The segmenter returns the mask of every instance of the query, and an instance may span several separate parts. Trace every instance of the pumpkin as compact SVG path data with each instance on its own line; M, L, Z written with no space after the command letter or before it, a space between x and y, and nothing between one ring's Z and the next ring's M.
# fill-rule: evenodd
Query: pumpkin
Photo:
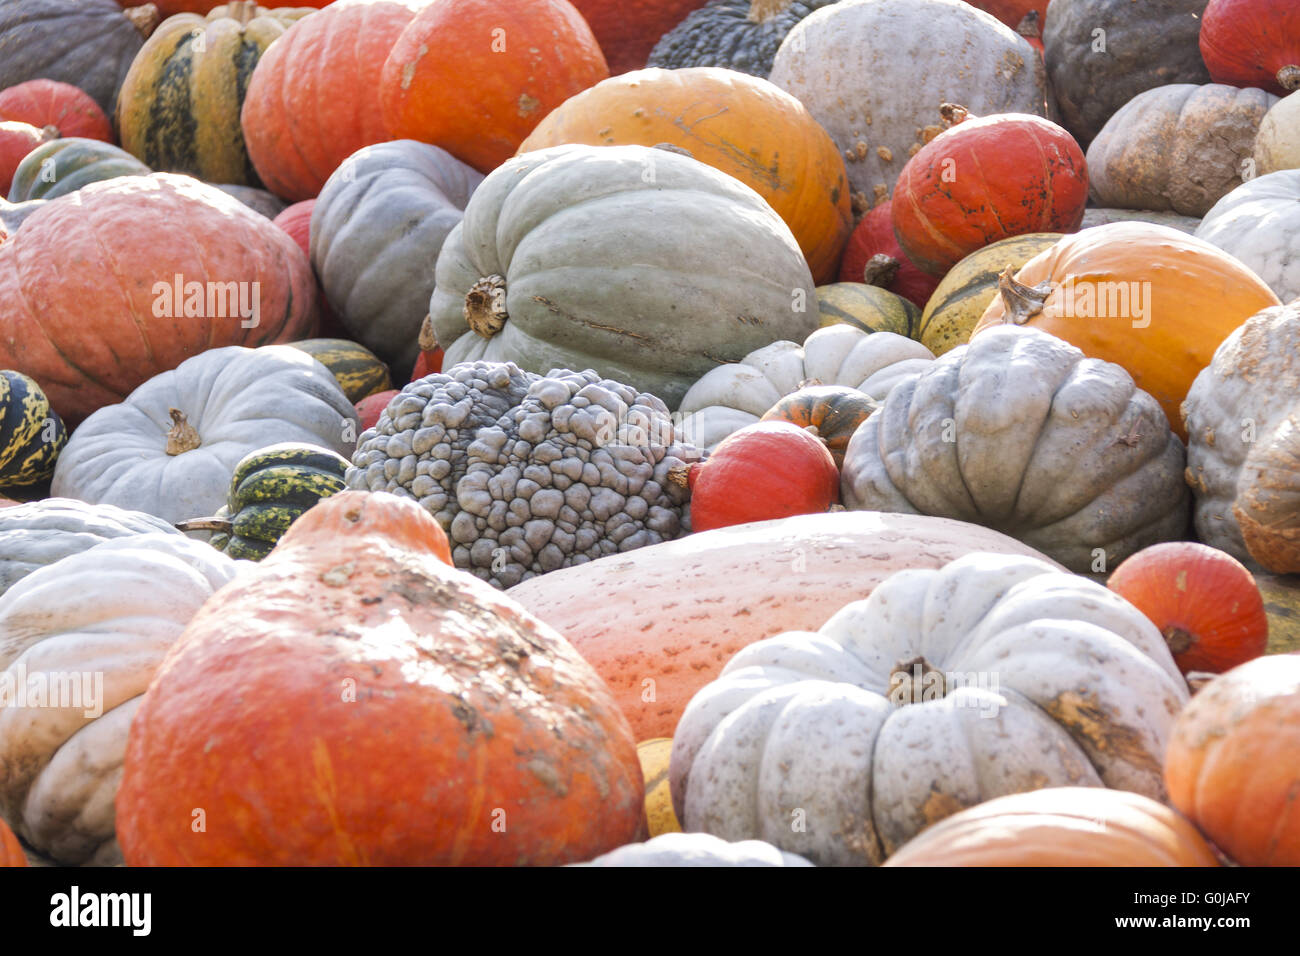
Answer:
M100 409L77 428L59 458L52 486L52 494L143 511L173 522L211 515L226 502L231 475L243 456L270 443L289 441L316 444L349 456L356 444L356 412L329 370L303 352L286 346L270 346L257 349L230 347L209 350L145 382L122 403Z
M273 223L287 233L295 242L307 257L310 258L310 223L316 200L308 199L285 207L272 218ZM320 313L320 325L319 334L326 337L346 336L346 332L330 305L317 278L317 302Z
M1016 112L1044 115L1046 95L1041 60L1025 40L991 16L958 0L845 0L814 11L792 29L777 52L769 79L801 100L846 156L849 182L859 209L865 209L890 194L906 161L924 145L925 127L934 124L934 111L942 102L961 102L975 115Z
M50 138L52 132L43 130L24 122L10 121L0 121L0 185L4 194L8 194L14 176L23 159L41 144Z
M488 173L511 157L543 118L570 97L609 77L609 69L591 28L568 0L537 3L526 0L439 0L421 10L395 41L379 78L379 106L392 138L409 138L441 146L481 172Z
M205 604L169 653L137 713L125 758L118 800L118 833L127 865L550 865L580 861L644 837L643 783L632 733L602 681L559 634L484 583L449 567L448 541L435 521L415 503L384 494L345 492L321 501L294 524L270 555ZM205 808L206 833L191 831L194 807ZM319 786L324 767L333 781L327 791ZM367 767L364 775L340 772L350 766Z
M439 147L403 140L366 147L353 155L328 179L311 214L311 257L326 296L349 335L386 360L401 377L415 361L419 347L416 340L434 288L433 264L483 176Z
M1280 576L1262 572L1254 572L1253 576L1261 595L1268 620L1268 641L1265 654L1293 653L1300 650L1300 590L1296 588L1297 580L1292 576Z
M0 120L25 122L38 128L52 127L60 137L80 137L112 142L114 137L112 124L98 104L83 90L68 83L46 79L35 79L20 83L0 91Z
M844 161L831 138L797 99L765 80L711 67L668 70L650 68L607 79L565 101L544 118L519 147L519 153L569 143L654 146L665 143L685 149L691 157L731 175L755 189L787 223L803 251L816 282L832 281L852 224Z
M879 401L901 382L925 368L934 357L916 341L885 331L867 333L851 324L836 324L817 330L801 344L782 340L750 353L739 363L722 366L701 377L684 396L680 408L682 419L678 429L684 439L710 452L731 433L755 422L783 398L808 385L847 386Z
M307 353L331 371L350 403L355 404L365 397L390 389L392 385L387 366L368 350L355 342L339 339L310 339L291 343L292 347Z
M39 381L57 412L72 426L101 406L120 402L138 385L205 349L243 343L254 345L309 336L315 319L311 267L287 235L229 197L188 177L164 173L93 182L75 194L44 203L0 249L0 367L20 371Z
M940 114L953 117L955 124L934 138L904 164L891 204L893 227L901 247L911 262L933 275L942 276L965 257L998 240L1029 233L1068 232L1079 227L1088 195L1088 173L1082 151L1065 129L1041 117L1011 113L967 119L963 108L946 104ZM1039 156L1039 162L1026 163L1024 156Z
M135 58L121 88L115 111L122 147L156 170L189 174L211 182L261 186L246 151L239 121L245 90L263 51L296 20L313 11L308 8L270 10L247 0L215 9L206 17L188 13L170 17L155 30Z
M1033 257L1054 245L1062 236L1058 233L1033 233L999 240L969 254L950 269L939 282L923 311L915 337L937 357L969 341L970 335L989 306L998 296L999 276L1007 267L1017 270Z
M25 699L0 708L0 815L37 850L64 864L110 865L122 861L115 837L113 798L131 724L145 690L167 650L202 604L236 575L237 564L203 544L174 534L155 533L110 540L31 573L0 597L0 686L25 689ZM47 697L32 699L44 687Z
M90 505L77 500L54 497L7 507L0 515L0 598L17 582L36 570L108 540L134 535L156 533L180 534L171 524L153 516L105 505Z
M67 441L66 428L37 382L19 372L0 370L0 488L24 487L39 484L52 476L56 459Z
M681 828L673 810L668 774L672 743L671 738L662 737L643 741L637 744L637 752L645 782L645 809L648 827L648 835L652 839L663 834L681 832Z
M0 867L24 867L28 865L24 851L16 836L4 821L0 819Z
M526 153L506 162L489 176L470 199L463 221L450 232L438 257L428 312L447 367L467 361L514 362L527 371L544 373L554 368L587 369L651 393L674 409L692 382L711 369L776 340L804 337L816 327L814 285L808 266L788 226L754 190L729 175L668 150L631 146L596 147L575 144Z
M359 429L364 430L376 427L380 417L390 403L400 392L396 389L389 390L375 393L364 398L354 404L359 420Z
M610 74L618 74L646 67L647 58L658 40L694 10L704 5L705 0L640 0L630 3L625 0L572 0L572 4L588 23L607 61Z
M216 11L222 11L237 5L226 0L154 0L154 4L164 17L171 17L183 13L210 14ZM298 5L298 9L313 8L318 9L328 5L331 0L295 0Z
M1260 123L1277 98L1258 89L1242 89L1221 85L1173 84L1145 91L1126 104L1107 121L1088 149L1087 159L1091 180L1091 196L1095 205L1173 211L1186 216L1203 216L1220 199L1252 174L1254 141Z
M1207 0L1143 0L1142 4L1127 0L1053 0L1047 9L1042 34L1046 66L1064 125L1085 148L1119 109L1140 93L1166 84L1203 84L1211 81L1197 46L1201 19Z
M1087 356L1120 365L1132 376L1138 388L1151 394L1160 404L1176 434L1185 439L1178 409L1197 373L1209 363L1215 349L1231 331L1262 308L1278 304L1277 298L1251 270L1210 244L1167 227L1138 221L1100 226L1069 235L1025 263L1006 286L1007 290L991 303L972 334L972 343L985 331L1006 323L1023 324L1051 333L1080 348Z
M788 33L803 17L835 0L711 0L706 4L681 18L672 29L663 31L648 58L647 66L674 69L697 67L719 67L765 78L770 74L777 50Z
M924 272L909 260L899 245L893 229L891 199L875 206L862 217L849 237L840 266L839 279L841 283L864 283L885 289L907 300L919 308L923 308L939 283L939 278Z
M363 432L345 479L351 489L389 492L417 499L451 536L455 565L504 588L531 576L672 539L683 533L684 489L669 480L670 472L699 457L698 450L678 443L668 409L659 399L589 370L579 373L557 368L545 377L524 372L514 365L471 361L407 385L383 412L374 428Z
M0 90L38 77L74 84L91 96L106 114L112 113L117 93L133 59L160 19L157 8L150 3L124 8L114 0L3 0L0 4L0 48L6 52L0 63Z
M820 327L847 324L868 333L884 331L915 339L921 311L910 301L879 286L857 282L839 282L816 287Z
M20 203L36 199L53 199L76 191L91 183L113 179L122 176L144 176L151 172L149 168L122 149L100 140L84 138L53 139L40 145L26 155L15 171L8 195L10 202Z
M1261 593L1248 569L1225 552L1194 542L1168 542L1146 548L1122 562L1107 582L1108 587L1139 609L1160 629L1180 670L1185 674L1194 671L1220 673L1264 653L1268 642L1269 624Z
M1251 179L1222 197L1205 215L1196 231L1196 236L1217 246L1249 267L1265 281L1283 303L1300 297L1300 212L1300 169L1288 169Z
M303 443L285 442L252 451L237 463L231 476L229 496L226 504L216 517L179 522L178 526L181 531L207 530L216 532L209 543L233 558L259 561L266 556L294 521L320 500L344 490L344 475L349 465L347 459L324 447Z
M1167 226L1188 234L1194 234L1201 221L1198 217L1185 216L1168 211L1140 210L1100 207L1090 207L1085 210L1080 229L1117 222L1139 221Z
M420 352L412 371L411 380L413 382L430 374L442 371L444 354L442 349L437 346L436 338L433 333L431 318L427 313L422 321L417 342Z
M1119 366L1089 358L1066 342L1033 328L1001 327L973 337L970 344L950 351L890 392L879 409L853 435L844 454L841 497L847 508L935 515L983 524L1017 538L1077 571L1103 570L1149 544L1183 537L1188 525L1188 492L1183 480L1184 448L1171 431L1158 404Z
M349 156L366 145L393 139L374 100L383 64L397 36L428 0L378 0L364 3L334 3L293 23L261 57L248 85L240 115L246 150L259 179L270 191L291 202L316 197L331 174Z
M889 867L1218 867L1216 853L1190 822L1163 804L1133 792L1085 787L1053 787L996 798L962 811L930 827L903 846L883 864Z
M1210 0L1205 9L1199 35L1200 52L1214 82L1237 87L1256 87L1281 96L1300 88L1300 9L1287 0Z
M853 433L879 405L873 398L856 389L840 386L806 386L784 396L761 417L760 421L783 421L807 429L821 440L830 452L836 469L842 466L845 449ZM831 500L839 500L837 486Z
M1005 24L1014 29L1019 28L1028 16L1032 22L1041 22L1044 17L1046 9L1050 0L972 0L972 5L992 14Z
M1140 612L1102 586L1029 557L976 552L934 569L902 569L885 580L865 599L848 602L815 632L785 632L745 647L688 703L674 734L670 773L674 805L685 831L703 831L728 840L766 839L819 865L877 865L926 827L990 798L1053 786L1112 787L1164 799L1161 760L1175 717L1189 693L1158 631Z
M805 515L708 531L621 555L618 560L589 562L515 585L507 593L543 620L562 631L610 687L639 738L671 735L691 697L717 676L726 660L745 646L784 630L816 630L847 602L869 595L880 582L902 568L935 568L974 550L1043 557L1023 544L985 528L945 519L871 512L846 512Z
M1188 816L1198 828L1234 861L1243 866L1300 866L1300 816L1295 795L1300 791L1300 656L1289 654L1251 660L1214 679L1191 700L1176 721L1165 757L1165 777L1172 806Z
M579 866L614 867L808 867L814 865L798 855L784 852L763 841L749 840L731 843L703 833L668 833L642 843L630 844L598 857Z
M1300 168L1300 97L1289 95L1279 100L1268 110L1260 124L1255 140L1253 157L1255 164L1255 173L1261 175L1286 169Z

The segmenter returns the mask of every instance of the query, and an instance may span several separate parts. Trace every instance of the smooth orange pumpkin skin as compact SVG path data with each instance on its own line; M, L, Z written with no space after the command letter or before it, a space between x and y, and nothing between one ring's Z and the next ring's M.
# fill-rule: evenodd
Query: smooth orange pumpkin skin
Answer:
M1165 757L1165 780L1172 805L1191 819L1229 858L1244 866L1300 866L1300 654L1280 654L1258 658L1217 677L1195 694L1176 720Z
M1028 287L1050 282L1052 291L1040 311L1025 323L1073 344L1088 356L1121 365L1162 406L1173 430L1185 442L1187 438L1179 408L1197 374L1209 364L1218 345L1248 318L1263 309L1282 304L1268 286L1248 267L1210 244L1171 228L1143 222L1119 222L1089 228L1067 236L1023 265L1014 278ZM1094 317L1066 314L1079 311L1088 285L1097 296L1099 284L1114 282L1142 291L1150 283L1145 316ZM973 331L972 336L1007 320L1001 296L995 298ZM1100 297L1106 301L1109 286L1101 285ZM1069 291L1073 291L1075 309L1071 309ZM1133 321L1149 323L1135 329Z
M634 737L603 683L562 637L485 583L451 567L447 539L435 520L412 500L347 490L304 512L260 566L218 592L203 606L166 657L133 720L117 802L117 833L128 865L552 865L583 860L644 837L643 780ZM191 830L194 807L204 809L205 833Z
M370 395L358 401L355 405L359 420L359 429L363 431L374 426L389 404L399 393L395 388Z
M790 227L818 284L833 281L853 223L844 161L833 140L797 99L764 79L712 66L671 70L651 68L612 77L566 100L545 118L519 146L519 153L565 144L654 146L665 143L685 149L697 160L729 174L759 192Z
M331 173L350 155L362 147L392 139L374 100L383 64L397 38L424 0L377 0L365 3L333 4L296 22L265 51L253 73L241 112L241 124L249 157L266 189L291 202L316 197Z
M1143 549L1122 562L1107 581L1107 587L1134 605L1156 625L1168 641L1176 663L1184 674L1193 671L1220 673L1263 654L1268 644L1269 622L1260 591L1248 569L1226 552L1195 542L1166 542ZM1191 645L1179 650L1188 639Z
M1210 0L1202 16L1198 45L1213 82L1238 87L1257 87L1278 96L1285 96L1296 87L1286 88L1278 81L1278 72L1284 68L1300 66L1300 6L1291 0Z
M1013 30L1017 28L1030 12L1038 12L1038 25L1040 30L1045 22L1046 11L1050 0L969 0L970 4L991 14Z
M93 98L77 87L70 84L48 79L33 79L0 91L0 120L25 122L37 127L54 126L63 138L73 137L90 138L114 143L112 123Z
M24 121L0 121L0 198L7 196L16 170L24 157L44 141L44 135L42 130Z
M417 15L393 45L379 80L379 104L393 139L409 138L439 146L485 174L509 159L540 121L569 97L609 77L609 69L590 27L568 0L438 0Z
M572 0L574 6L589 24L606 58L611 75L644 68L654 46L663 35L678 25L689 13L705 5L708 0Z
M0 819L0 868L13 867L25 867L29 865L18 839L3 819Z
M886 867L1211 867L1220 865L1214 852L1192 824L1156 800L1128 791L1097 787L1054 787L996 798L950 816L920 833L885 862Z

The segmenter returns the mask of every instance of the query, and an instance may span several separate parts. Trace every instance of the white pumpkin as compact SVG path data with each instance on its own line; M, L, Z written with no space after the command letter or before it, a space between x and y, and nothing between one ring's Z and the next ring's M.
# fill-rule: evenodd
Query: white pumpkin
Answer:
M207 545L178 534L150 533L107 541L29 574L0 598L0 709L0 816L36 850L63 864L112 864L122 861L115 834L114 802L132 716L165 653L208 597L234 577L241 565Z
M1194 235L1217 246L1248 265L1274 292L1283 303L1300 298L1300 169L1286 169L1249 180L1222 197L1205 215Z
M800 344L782 340L751 352L738 363L721 366L705 374L686 392L679 410L683 416L679 431L684 440L710 451L728 435L759 420L778 400L807 384L840 385L857 389L881 402L897 384L918 374L935 359L930 350L915 340L888 331L866 332L845 323L817 329Z
M1254 144L1255 171L1258 176L1282 170L1300 168L1300 96L1292 93L1273 104L1260 124Z
M320 445L350 458L359 432L357 413L331 372L305 352L289 346L265 346L254 350L237 346L209 350L145 382L122 403L97 410L77 428L59 457L52 485L52 494L146 512L172 523L213 514L226 503L233 468L248 452L281 442L303 442Z
M749 840L732 843L704 833L673 833L665 833L646 842L624 846L587 862L569 866L624 867L808 867L814 865L798 855L784 852L769 844L758 840Z
M822 865L877 864L927 825L993 797L1051 786L1106 786L1164 799L1161 759L1175 718L1189 693L1158 629L1134 607L1100 585L1029 557L974 552L937 570L902 570L885 581L866 600L847 604L816 633L790 632L753 644L735 654L716 680L692 698L675 730L670 769L673 804L685 831L705 831L727 840L761 839Z

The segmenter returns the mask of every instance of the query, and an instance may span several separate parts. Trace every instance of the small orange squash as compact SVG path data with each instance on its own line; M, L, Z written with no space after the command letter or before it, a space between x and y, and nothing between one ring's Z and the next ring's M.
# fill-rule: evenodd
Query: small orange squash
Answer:
M877 402L859 390L842 386L806 386L786 395L761 417L761 421L779 420L791 423L801 428L810 429L824 442L831 454L837 469L842 466L846 447L854 431L878 406Z

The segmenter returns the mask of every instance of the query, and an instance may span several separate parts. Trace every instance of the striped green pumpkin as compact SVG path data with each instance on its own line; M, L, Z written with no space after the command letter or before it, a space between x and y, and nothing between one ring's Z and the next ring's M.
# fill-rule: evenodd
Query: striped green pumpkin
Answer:
M44 392L34 380L20 372L4 370L0 372L0 488L26 487L40 483L52 476L57 458L67 440L67 433L63 422L51 406Z
M51 199L74 192L89 184L122 176L148 175L152 170L129 153L111 144L90 138L70 137L44 143L26 155L15 171L8 199L13 204L38 199Z
M358 343L341 339L320 338L288 343L305 352L327 367L333 374L350 401L354 404L371 395L393 388L387 365L374 354Z

